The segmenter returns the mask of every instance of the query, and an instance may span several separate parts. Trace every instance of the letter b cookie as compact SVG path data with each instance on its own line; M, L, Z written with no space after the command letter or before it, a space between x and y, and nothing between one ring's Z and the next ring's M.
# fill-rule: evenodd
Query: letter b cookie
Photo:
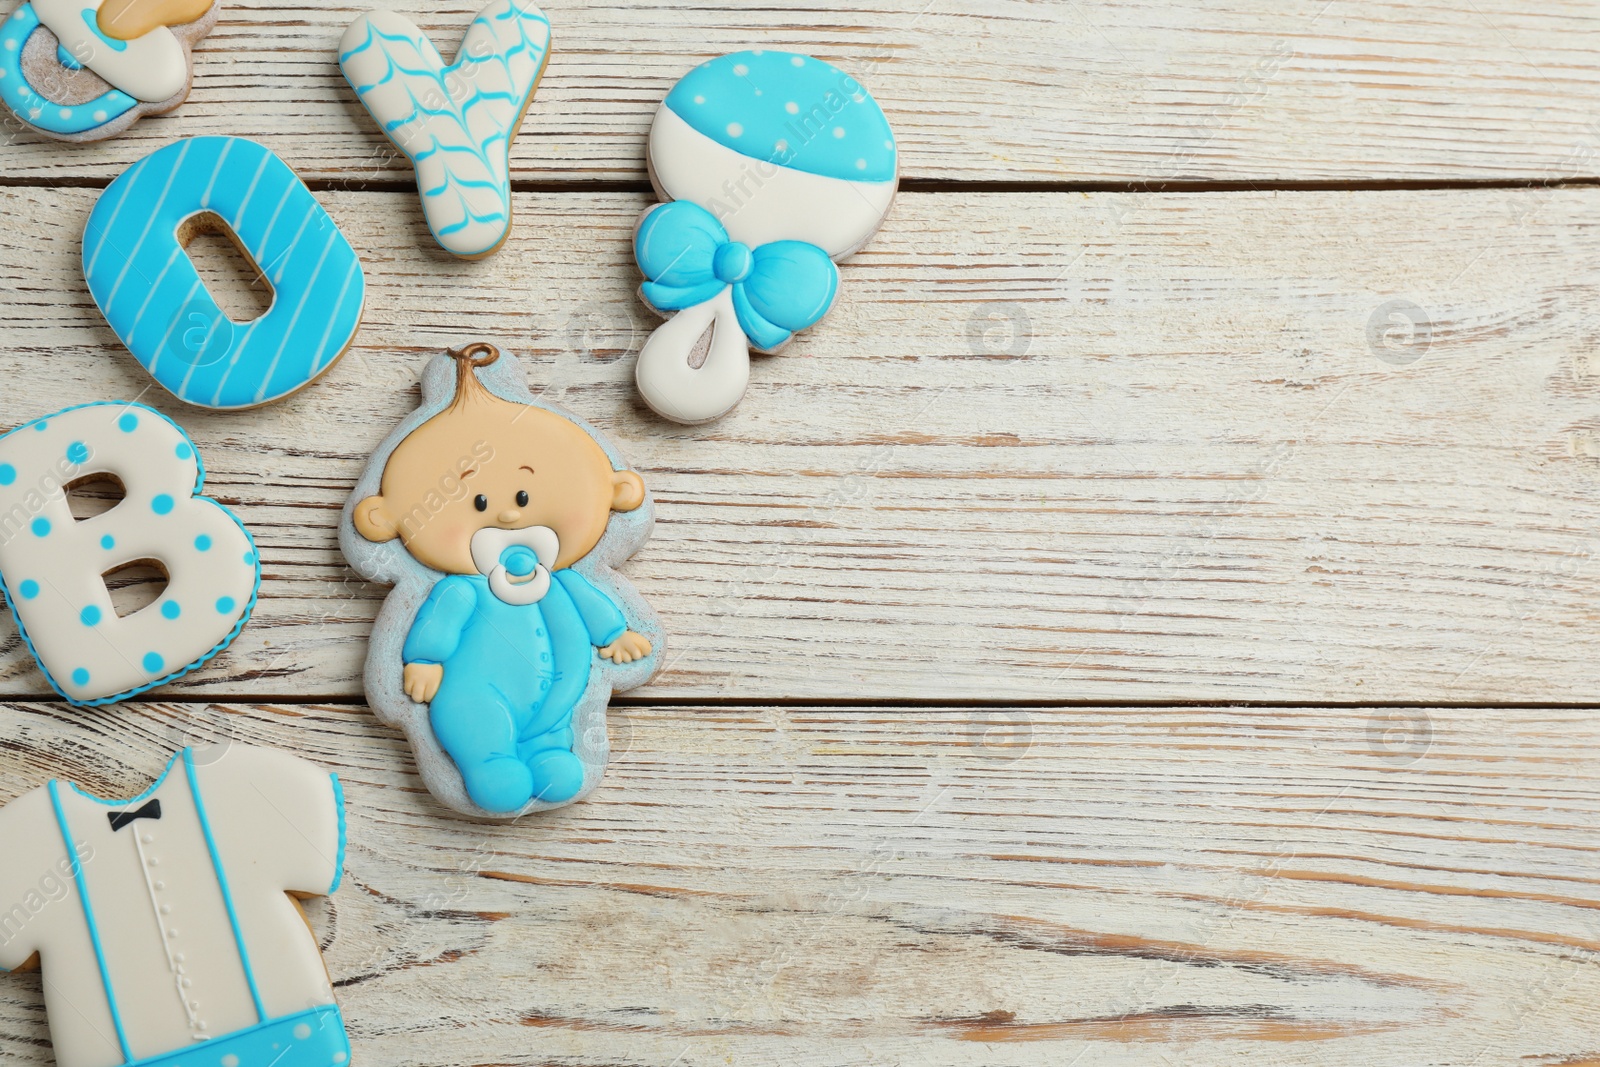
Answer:
M253 605L261 571L252 539L230 511L199 493L203 478L199 457L185 432L157 411L137 404L101 403L68 409L25 425L0 438L0 578L24 638L55 689L73 705L95 705L113 702L182 676L223 649L237 635ZM123 618L117 614L103 576L113 569L138 561L152 561L166 572L169 582L159 600ZM73 517L64 487L99 477L121 481L125 499L104 513L79 520Z

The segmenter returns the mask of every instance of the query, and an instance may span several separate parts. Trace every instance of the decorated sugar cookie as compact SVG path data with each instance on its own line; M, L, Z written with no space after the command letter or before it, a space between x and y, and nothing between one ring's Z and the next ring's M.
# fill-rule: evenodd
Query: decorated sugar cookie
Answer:
M97 403L68 409L23 425L0 438L0 580L21 632L55 690L74 705L98 705L120 700L183 676L225 648L240 631L253 606L261 572L252 538L229 510L199 493L204 479L199 455L185 432L156 410L133 403ZM103 576L124 565L152 561L166 573L169 582L159 600L127 616L118 616ZM64 490L74 484L99 479L120 481L124 499L99 515L75 521Z
M353 341L362 313L366 286L360 260L334 221L286 163L264 146L236 136L183 139L156 151L120 175L99 198L84 229L82 263L90 293L123 344L163 387L184 402L212 409L240 409L270 403L303 388L331 368ZM269 310L249 323L234 323L213 300L184 249L192 237L206 229L221 230L252 262L274 296Z
M635 378L645 401L660 415L684 423L709 422L727 413L742 397L749 378L749 348L771 353L827 313L838 291L836 263L858 250L880 226L898 186L895 138L880 107L854 78L826 62L794 53L755 50L724 56L697 67L677 83L656 113L649 140L649 167L657 193L665 202L644 213L635 234L635 257L646 279L639 292L651 309L672 317L649 338L639 356Z
M423 406L385 440L354 489L341 524L341 547L353 567L366 578L395 585L375 624L365 672L367 698L380 718L408 734L427 785L446 806L471 815L511 817L576 800L596 786L609 757L604 718L610 694L646 683L662 661L662 633L657 617L615 568L642 547L652 527L652 502L643 482L591 426L530 395L517 360L484 343L431 360L423 373Z
M508 155L548 60L551 25L541 10L521 0L496 0L478 14L463 37L455 62L447 67L431 41L404 16L387 10L361 15L349 26L340 45L340 70L388 138L413 161L427 225L442 249L461 258L479 258L496 252L509 234L512 218Z
M0 809L0 898L10 910L0 914L0 969L41 966L55 1061L62 1067L345 1067L351 1049L319 950L296 899L334 893L344 865L345 827L339 779L293 756L265 749L221 745L180 751L154 787L132 800L102 800L67 782L52 780Z
M220 9L216 0L31 0L20 5L0 29L0 96L21 122L47 136L68 141L95 141L115 136L144 116L172 111L186 100L193 81L192 48L213 29Z

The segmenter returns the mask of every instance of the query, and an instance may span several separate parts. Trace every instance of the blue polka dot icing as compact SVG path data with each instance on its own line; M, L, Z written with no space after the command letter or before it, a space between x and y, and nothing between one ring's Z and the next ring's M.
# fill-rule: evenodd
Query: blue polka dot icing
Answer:
M159 654L153 651L145 654L142 660L142 665L145 670L152 674L157 674L163 669L164 663L163 657Z
M187 460L193 455L193 448L186 442L180 442L175 448L176 459Z
M16 479L16 471L15 467L8 463L6 464L0 464L0 486L8 486L14 483Z
M143 405L120 403L79 405L0 434L0 463L12 469L11 485L0 485L0 514L18 516L0 539L0 571L23 640L62 697L81 706L109 703L136 694L204 663L233 640L253 605L259 574L250 537L230 512L201 493L204 469L186 434L169 419ZM102 573L134 558L151 558L168 573L167 590L152 610L118 616L106 603ZM73 515L66 493L47 491L91 470L83 460L128 488L127 502L81 521ZM217 614L209 608L226 596L230 609ZM189 444L190 458L178 459L178 445ZM146 656L154 653L156 669L146 669Z
M235 606L235 601L230 597L224 597L218 598L215 607L218 612L224 614L232 612Z
M681 79L666 98L665 105L701 134L743 155L819 176L854 181L887 182L896 178L897 160L894 135L882 110L859 82L833 65L808 56L778 51L746 51L723 56L701 65Z

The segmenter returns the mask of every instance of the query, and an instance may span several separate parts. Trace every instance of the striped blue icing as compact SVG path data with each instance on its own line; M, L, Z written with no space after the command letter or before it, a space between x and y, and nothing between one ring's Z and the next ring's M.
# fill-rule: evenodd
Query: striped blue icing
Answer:
M896 178L896 144L886 116L863 86L837 67L812 57L787 52L756 50L730 54L707 62L683 77L666 97L665 105L701 134L741 154L819 176L854 181L890 181Z
M122 342L161 385L185 402L213 409L245 408L277 400L308 384L336 361L353 338L361 317L366 285L359 258L338 227L288 165L267 148L240 137L201 137L178 140L131 166L105 190L89 216L83 242L83 268L91 294ZM208 212L228 226L271 284L274 296L269 311L249 323L233 323L210 296L178 238L180 224Z
M25 3L18 7L0 28L0 97L19 119L36 128L53 134L70 135L85 132L115 119L136 107L138 103L132 96L113 88L86 102L67 106L48 100L28 85L21 63L22 53L28 39L39 27L40 23L32 4Z

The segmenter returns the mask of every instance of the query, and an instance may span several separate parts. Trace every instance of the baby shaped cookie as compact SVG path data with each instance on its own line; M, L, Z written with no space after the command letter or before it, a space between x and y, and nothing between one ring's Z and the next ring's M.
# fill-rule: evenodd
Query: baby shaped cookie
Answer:
M642 298L655 312L673 316L648 339L637 360L636 379L643 398L660 415L682 423L700 423L722 417L741 399L749 379L749 348L771 353L826 314L838 293L836 262L856 252L878 229L897 190L897 148L886 117L859 81L826 62L795 53L755 50L719 57L691 71L671 90L654 118L648 148L651 179L663 203L645 211L635 232L634 251L643 275Z
M642 547L652 529L653 504L642 480L592 426L530 394L518 361L481 342L436 358L423 370L423 405L385 440L367 467L344 510L339 539L347 560L365 578L394 585L375 624L365 670L366 695L377 716L407 734L427 786L446 805L467 815L507 818L575 801L597 786L609 758L605 716L611 693L641 686L658 670L664 648L660 622L633 587L613 570Z
M21 122L47 136L66 141L97 141L117 135L145 115L167 113L185 102L193 81L192 48L214 28L220 6L217 0L29 0L18 7L0 29L0 96Z
M179 752L153 787L132 800L105 800L55 779L0 808L0 899L0 969L41 967L56 1063L63 1067L270 1067L343 1067L350 1059L350 1045L319 949L296 898L332 894L340 883L345 847L343 800L338 778L286 753L240 745L218 745Z

